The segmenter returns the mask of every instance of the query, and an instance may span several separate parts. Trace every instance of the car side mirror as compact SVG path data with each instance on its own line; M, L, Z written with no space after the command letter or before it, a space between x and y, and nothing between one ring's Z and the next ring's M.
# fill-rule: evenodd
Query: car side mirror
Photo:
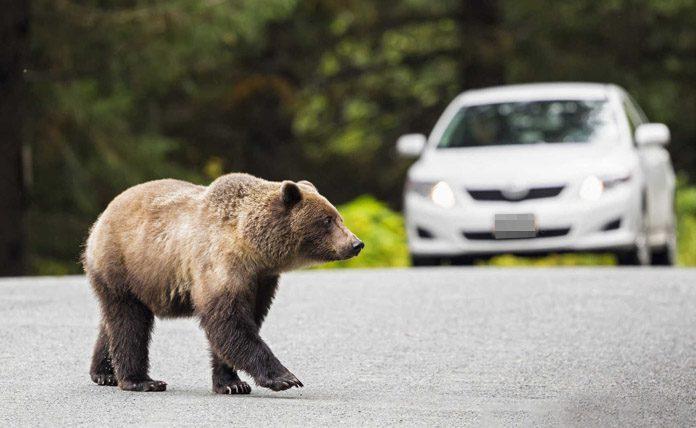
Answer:
M397 151L401 156L410 158L419 156L425 147L427 141L425 135L421 134L408 134L400 136L397 142Z
M638 126L634 135L637 146L649 146L653 145L666 146L669 142L671 137L669 128L665 125L661 123L647 123Z

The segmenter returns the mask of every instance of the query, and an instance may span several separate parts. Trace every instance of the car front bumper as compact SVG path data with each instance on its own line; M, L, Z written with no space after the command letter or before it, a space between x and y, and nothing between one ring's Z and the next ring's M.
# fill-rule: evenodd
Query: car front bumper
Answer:
M566 192L558 197L517 202L483 202L461 197L457 206L450 209L444 209L435 205L428 199L416 194L407 194L405 198L405 214L410 253L419 256L444 256L479 255L509 253L542 253L558 251L609 251L633 248L640 228L640 193L630 186L623 186L606 191L598 201L588 202ZM490 236L494 228L494 214L529 214L534 214L539 231L550 231L569 230L565 235L558 236L497 240ZM605 230L615 220L621 221L619 227ZM465 232L478 237L473 239L464 236Z

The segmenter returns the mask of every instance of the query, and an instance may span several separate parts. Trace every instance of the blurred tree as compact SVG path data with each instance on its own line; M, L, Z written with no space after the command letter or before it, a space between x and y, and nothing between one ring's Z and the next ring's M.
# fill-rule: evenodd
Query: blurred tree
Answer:
M26 55L29 33L29 7L28 2L3 1L1 5L2 13L0 19L0 190L0 276L22 274L24 270L24 232L23 209L24 202L23 181L24 177L23 166L23 135L25 88L23 73L26 62Z
M462 69L460 81L465 83L466 88L471 88L493 86L505 83L505 59L510 54L501 37L503 21L499 2L495 0L470 0L461 2L461 14L458 20L462 37L459 46Z

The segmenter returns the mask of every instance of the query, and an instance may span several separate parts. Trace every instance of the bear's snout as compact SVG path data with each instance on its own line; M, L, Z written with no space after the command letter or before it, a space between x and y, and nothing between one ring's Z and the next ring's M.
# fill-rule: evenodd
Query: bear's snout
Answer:
M365 244L358 238L353 235L353 239L346 244L343 248L339 257L340 260L346 260L354 257L358 255L365 246Z
M365 246L364 242L359 239L355 238L357 239L352 243L353 256L357 256Z

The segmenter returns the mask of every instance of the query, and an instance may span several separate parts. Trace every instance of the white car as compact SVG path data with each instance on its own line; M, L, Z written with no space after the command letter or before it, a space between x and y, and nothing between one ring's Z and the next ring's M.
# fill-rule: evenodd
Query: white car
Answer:
M396 142L400 155L419 158L409 169L404 194L404 207L410 252L414 265L432 265L447 260L453 263L469 263L475 258L505 253L528 254L575 251L616 253L619 264L674 264L676 255L674 200L675 176L666 147L670 138L669 128L662 124L648 122L644 113L623 89L614 85L587 83L547 83L497 87L464 92L451 102L436 124L429 137L419 134L404 135Z

